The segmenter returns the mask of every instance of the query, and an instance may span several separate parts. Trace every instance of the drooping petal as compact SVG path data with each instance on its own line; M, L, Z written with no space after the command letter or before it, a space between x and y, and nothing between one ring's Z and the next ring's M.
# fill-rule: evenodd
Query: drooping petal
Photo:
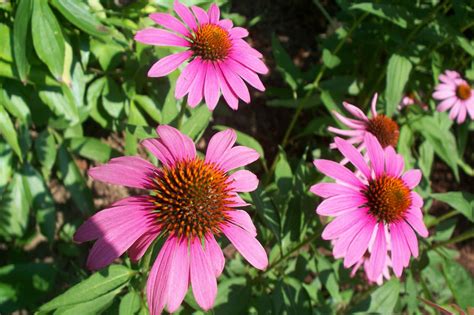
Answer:
M248 206L249 204L244 201L239 195L238 193L234 193L230 192L230 197L226 198L227 206L233 208L238 208Z
M152 66L148 72L148 77L160 77L165 76L177 69L183 62L189 59L193 55L192 51L187 50L182 52L173 54L165 57L161 59Z
M128 254L130 258L133 262L136 262L140 260L146 252L149 247L158 236L160 229L156 228L158 229L153 229L144 234L139 238L137 239L133 245L131 245L128 251Z
M216 73L218 77L219 85L220 89L225 100L231 109L236 110L238 109L238 98L234 92L232 90L221 71L220 67L216 67Z
M229 67L226 62L222 62L216 65L220 68L220 69L226 80L226 81L236 95L245 102L248 103L250 102L250 95L247 87L241 78L232 71Z
M255 190L258 186L259 181L256 175L251 172L247 170L239 170L229 176L228 181L230 184L230 189L237 192L250 192Z
M251 265L258 269L263 270L267 267L268 263L267 255L264 249L257 239L249 232L236 225L232 224L224 224L220 226L222 231L240 253Z
M214 110L216 106L219 99L219 83L217 74L213 63L209 62L207 65L206 76L204 87L204 94L205 100L207 105L210 110Z
M408 250L408 257L409 255L409 249L406 243L404 236L400 233L398 229L397 224L392 223L390 226L391 250L392 256L393 269L396 276L401 277L405 263L406 256Z
M376 137L369 133L367 133L364 138L364 142L367 149L367 153L368 155L376 176L381 176L384 172L384 152L382 147Z
M199 306L206 311L212 308L217 294L217 284L215 274L212 263L210 262L209 257L204 251L200 239L196 238L192 240L190 247L190 259L191 257L190 266L190 274L192 288L195 299Z
M247 54L238 54L234 52L230 54L230 58L231 58L252 70L256 72L261 74L265 74L268 73L268 69L263 62L257 57L253 55Z
M448 98L439 103L439 104L437 107L437 111L442 112L443 112L449 109L456 103L457 99L458 98L453 97L452 98Z
M375 93L372 99L371 104L371 109L372 117L377 117L377 115L376 106L378 97L378 93Z
M169 14L163 13L154 13L150 15L150 17L153 21L162 26L180 34L186 37L190 36L189 35L189 31L178 19L173 16Z
M385 229L384 225L381 221L378 225L377 233L372 247L372 251L369 260L368 277L371 281L375 281L379 278L382 273L384 268L387 255L387 242L385 236Z
M188 93L192 83L193 83L198 71L202 68L200 68L201 62L201 58L197 57L185 67L181 74L176 82L175 96L178 100L182 98Z
M194 143L191 138L177 130L177 129L167 125L161 125L157 127L157 132L164 145L166 146L173 157L175 161L186 160L190 160L196 158L196 149Z
M361 259L366 251L368 247L369 242L372 235L377 222L375 218L368 217L364 226L357 234L352 241L350 245L347 250L344 261L344 266L347 268L351 266Z
M207 162L212 162L218 164L222 161L222 157L227 155L228 152L232 147L235 143L237 138L236 132L232 129L226 129L228 130L221 131L217 133L211 138L207 147L206 155L205 160Z
M134 38L137 41L141 43L158 46L168 46L189 47L190 43L185 39L165 30L150 27L144 29L137 32Z
M202 62L198 63L198 69L191 85L189 89L188 100L187 100L189 105L193 108L197 106L201 101L203 97L204 91L204 84L206 79L206 75L207 69L206 62Z
M408 224L403 221L402 221L398 223L398 227L399 229L403 234L412 254L415 258L418 257L419 252L418 249L418 243L417 238L413 230Z
M412 189L418 185L421 179L422 175L421 171L417 169L412 169L403 174L402 179L408 187L410 189Z
M399 177L402 171L403 171L404 165L403 157L397 154L392 146L387 146L385 149L385 170L388 175L391 175L395 177Z
M265 91L265 86L264 88L263 84L257 74L246 67L235 61L231 59L230 59L226 62L229 67L231 71L235 72L237 74L252 86L258 90L261 91Z
M454 96L455 96L455 91L453 90L445 89L441 89L443 90L438 90L434 92L432 96L434 99L441 100Z
M423 221L423 219L414 215L410 212L405 213L405 219L410 225L419 235L423 237L427 237L429 233Z
M188 249L187 239L180 239L182 240L175 239L175 244L170 262L167 288L166 309L171 313L175 312L181 304L187 292L189 285L190 259Z
M225 264L225 259L222 251L219 245L212 234L210 233L205 235L205 245L206 249L205 251L208 255L213 267L214 272L216 277L220 276L224 268Z
M363 208L337 217L326 226L323 231L321 237L326 240L330 240L335 239L339 237L357 222L366 216L367 212L365 208Z
M336 111L332 111L332 113L335 117L335 118L341 122L345 125L351 128L355 129L366 130L366 123L363 121L348 118L342 115Z
M154 165L140 157L134 156L124 156L111 159L107 164L102 165L92 168L87 173L96 180L112 184L142 189L147 189L151 187L151 181L157 169Z
M251 234L254 238L255 236L256 238L257 232L256 228L247 212L242 210L234 210L232 211L227 211L225 215L229 216L230 220L232 223L241 227Z
M365 187L363 183L348 169L336 162L328 160L315 160L313 163L318 170L325 175L335 179L346 183L359 188L363 188Z
M353 240L369 220L369 216L363 216L343 233L334 243L333 254L335 258L339 258L344 257L347 251L349 246Z

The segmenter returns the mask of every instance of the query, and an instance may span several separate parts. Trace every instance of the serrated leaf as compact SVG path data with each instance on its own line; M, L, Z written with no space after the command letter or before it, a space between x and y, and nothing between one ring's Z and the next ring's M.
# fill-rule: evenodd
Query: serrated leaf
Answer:
M122 315L133 315L137 313L140 309L141 301L140 295L135 291L131 291L126 294L126 295L122 297L119 308L119 314Z
M72 287L62 294L40 307L39 310L45 312L54 310L60 308L90 301L107 294L122 286L124 284L130 280L134 273L134 272L122 265L112 265L100 271L95 273L86 279Z
M33 0L32 27L32 33L34 48L39 58L46 64L53 75L57 80L61 81L62 78L65 54L65 40L62 33L61 28L55 16L49 6L47 0Z
M13 44L15 64L21 81L26 82L28 78L28 74L30 69L30 64L27 56L28 32L31 17L33 8L33 4L32 0L21 0L17 8L14 21L13 33L14 37L13 40Z
M5 192L4 192L0 201L0 234L1 234L8 238L15 237L20 237L24 235L28 222L30 205L29 200L30 200L23 176L19 173L15 173Z
M462 192L458 191L456 192L438 193L430 194L433 198L446 203L461 213L472 222L474 222L474 195L468 192Z
M35 141L34 144L35 151L39 161L44 169L44 174L48 176L56 160L57 151L55 139L54 139L53 135L48 132L48 130L43 130L38 136Z
M188 119L182 126L181 131L186 134L194 140L196 140L199 135L203 132L208 125L212 116L212 112L205 106L200 106L193 110L190 117Z
M10 118L10 117L1 104L0 105L0 132L3 136L8 144L9 144L22 162L23 159L22 154L19 143L17 133Z
M0 139L0 196L1 196L6 188L7 185L11 178L13 172L12 163L12 156L13 156L12 152L11 147L6 144L3 140Z
M401 100L403 95L404 89L409 77L412 67L411 62L405 57L397 54L393 54L390 58L388 63L385 95L386 103L386 116L392 116Z
M57 8L62 15L69 21L77 27L87 33L94 36L101 37L108 34L108 29L103 25L99 21L96 16L91 13L89 7L83 1L79 0L53 0L52 5Z

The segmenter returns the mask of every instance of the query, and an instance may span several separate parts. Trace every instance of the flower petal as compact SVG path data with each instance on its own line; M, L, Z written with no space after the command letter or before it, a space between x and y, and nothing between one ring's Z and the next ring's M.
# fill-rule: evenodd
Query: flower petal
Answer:
M175 34L165 30L150 27L139 31L135 34L134 39L140 43L158 46L169 46L188 47L190 46L190 42L183 38L178 36Z
M226 152L225 156L223 156L221 161L220 166L226 172L233 169L244 166L253 162L257 160L259 156L258 152L253 149L247 147L241 146L235 146Z
M261 74L265 74L268 73L268 69L264 63L259 58L254 55L250 54L239 54L235 51L228 55L233 59L250 69L256 72Z
M346 253L344 261L344 266L347 268L351 266L361 259L366 251L367 251L368 245L374 231L377 222L375 218L369 217L366 222L362 229L359 231L350 244Z
M177 0L175 0L174 3L174 10L187 26L189 26L194 32L197 28L196 20L195 19L189 8L182 4Z
M216 66L216 73L218 77L219 85L220 89L225 100L231 109L236 110L238 109L238 98L233 91L229 85L220 68L220 67Z
M196 301L199 305L202 308L206 311L213 307L217 293L217 284L214 269L213 271L213 266L208 256L204 251L200 239L196 238L191 242L190 249L190 257L191 259L190 264L191 268L190 269L191 275L190 275L193 293Z
M239 226L244 229L252 235L250 236L256 237L257 233L257 232L256 228L247 212L242 210L235 210L231 211L227 211L226 213L229 217L231 222L234 224Z
M169 313L175 312L180 306L187 292L189 285L190 259L188 252L188 248L187 239L183 239L179 240L175 239L175 243L172 249L171 259L169 263L169 273L167 282L167 290L166 307Z
M150 15L150 17L153 21L162 26L180 34L186 37L190 36L189 35L189 31L178 19L173 16L169 14L163 13L154 13Z
M208 106L209 110L214 110L218 102L219 98L219 83L217 74L213 62L209 62L207 65L206 74L206 78L204 84L204 93L205 101Z
M366 162L359 151L346 141L338 137L335 138L335 143L340 152L355 166L357 167L367 179L371 179L371 172Z
M148 77L160 77L165 76L177 69L180 65L192 56L192 51L188 50L182 52L173 54L165 57L161 59L152 66L148 72Z
M373 169L374 169L375 175L377 177L381 176L384 172L384 151L382 147L376 137L367 132L364 138L364 143L367 149L367 153Z
M176 82L175 97L179 99L183 98L188 92L198 72L201 68L201 58L197 57L186 66L178 78Z
M208 12L209 18L209 22L213 24L217 24L219 21L220 15L220 11L218 6L214 3L212 3L210 7Z
M397 228L397 224L392 223L390 226L391 251L393 268L394 272L397 277L401 277L401 276L405 262L405 258L408 250L408 256L409 254L409 249L407 245L404 237Z
M205 160L207 162L212 162L218 164L222 161L222 157L225 156L235 143L237 138L236 132L232 129L226 129L215 134L210 140L207 148Z
M243 80L230 69L226 62L222 62L218 64L217 65L220 69L226 80L226 81L236 95L245 102L248 103L250 102L250 95L248 89Z
M259 181L256 175L251 172L247 170L238 170L229 176L228 181L230 186L229 188L237 192L250 192L255 190L258 186Z
M384 225L381 221L379 224L378 222L378 227L371 253L368 266L369 266L367 275L370 280L375 282L379 278L382 273L384 268L387 255L387 242L385 236L385 229Z
M204 85L206 78L207 67L206 62L199 62L197 71L196 75L193 79L193 83L191 85L189 89L188 100L188 104L193 108L197 106L201 101L203 97L204 89Z
M403 233L405 238L406 242L408 245L412 254L415 258L418 257L419 252L418 249L418 243L417 238L413 230L408 224L403 221L401 221L398 225L399 230Z
M209 23L209 18L207 12L203 9L197 6L192 6L191 8L193 12L196 17L199 24L201 25Z
M416 232L421 236L425 238L428 237L429 232L428 231L423 221L423 219L412 214L411 212L407 212L405 215L405 219Z
M231 59L230 59L226 61L226 62L230 69L241 77L252 86L258 90L261 91L265 91L265 88L263 84L257 74L246 67L235 61Z
M313 185L310 189L311 192L321 197L326 198L338 195L359 195L358 191L352 188L335 183L320 183Z
M320 203L316 210L316 213L323 216L338 216L349 211L353 211L367 203L367 199L361 195L357 196L351 195L336 195L338 196L331 197L327 199Z
M225 259L222 251L219 245L212 234L208 233L205 237L205 245L206 249L205 251L208 255L213 267L214 272L216 277L220 276L224 268L225 264Z
M366 207L362 209L358 209L350 213L344 214L337 217L328 224L323 231L321 237L325 240L330 240L335 239L339 237L357 222L367 215Z
M418 185L421 179L422 175L421 171L417 169L412 169L403 174L402 179L408 187L410 189L412 189Z
M196 149L194 143L191 138L177 130L177 129L167 125L161 125L157 127L157 132L164 145L167 147L170 153L173 157L175 161L186 160L190 160L196 158Z
M316 168L322 173L327 176L346 183L359 188L363 188L365 187L363 183L348 169L336 162L328 160L324 160L316 160L313 162Z

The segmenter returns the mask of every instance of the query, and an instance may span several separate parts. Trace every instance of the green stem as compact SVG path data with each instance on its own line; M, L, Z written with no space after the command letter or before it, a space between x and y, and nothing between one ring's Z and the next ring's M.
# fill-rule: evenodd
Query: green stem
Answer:
M467 231L449 240L441 242L434 244L433 243L429 249L428 247L428 250L432 250L442 246L445 246L451 244L455 244L471 238L474 238L474 229Z
M181 108L177 118L177 129L180 130L182 125L183 118L185 114L186 110L186 102L183 100L181 104Z
M316 77L303 99L299 103L287 129L285 133L281 145L284 149L288 143L289 138L302 111L306 104L310 99L315 89L319 88L319 83L327 69L326 65L323 64L318 73ZM348 31L345 37L340 40L335 48L332 52L332 55L336 55L340 50L354 31L359 25L368 15L368 13L365 13L359 17ZM276 165L278 161L278 154L273 161L268 174L266 184L270 181L276 168Z
M331 25L333 25L334 21L332 19L330 15L324 7L320 2L319 0L313 0L313 2L318 8Z
M429 228L438 224L443 221L459 214L460 213L456 210L453 210L439 217L434 220L428 225L427 224L427 228Z

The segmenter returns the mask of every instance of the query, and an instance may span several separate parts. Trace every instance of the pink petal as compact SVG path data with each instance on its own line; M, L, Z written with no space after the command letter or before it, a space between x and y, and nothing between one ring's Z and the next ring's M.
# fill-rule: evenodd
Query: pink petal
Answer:
M184 62L192 56L192 51L188 50L182 52L170 55L165 57L161 59L152 66L148 72L148 77L161 77L167 75L175 70Z
M332 111L333 114L337 120L338 120L348 127L353 129L366 130L366 123L363 121L361 121L353 119L348 118L335 111Z
M203 97L204 89L204 83L206 79L206 77L207 67L206 62L201 62L199 63L198 64L198 68L196 74L196 75L193 79L194 82L191 85L189 89L188 102L189 105L193 108L198 105L201 101Z
M396 153L393 147L389 146L385 148L385 167L386 173L395 177L399 177L400 176L402 171L403 171L404 165L403 157Z
M209 22L213 24L217 24L219 20L220 16L220 11L218 7L215 3L212 3L210 7L208 12L209 18Z
M376 117L377 116L376 105L377 103L378 95L379 94L375 93L372 99L371 104L371 109L372 117Z
M237 193L232 193L231 191L230 195L231 195L230 197L226 199L227 205L228 207L235 208L248 206L249 204L244 201Z
M201 244L201 239L195 238L192 242L190 248L190 254L191 260L190 265L191 281L193 293L196 301L199 305L202 308L206 311L212 308L217 294L217 284L212 262L210 261Z
M247 54L239 54L235 52L230 53L230 57L248 68L256 72L261 74L265 74L268 73L268 69L263 62L257 57L253 55Z
M231 59L227 59L226 64L229 66L230 70L234 72L241 77L252 86L258 90L261 91L265 91L265 88L259 78L257 74L246 67L235 61Z
M222 157L227 155L228 152L236 142L237 135L233 129L228 129L223 131L216 133L210 140L207 148L205 160L207 162L212 162L218 164L222 161Z
M340 164L333 161L327 160L315 160L313 163L318 170L322 173L327 176L344 182L361 189L365 187L365 185L349 170Z
M429 232L428 231L422 219L423 218L418 217L414 215L410 212L405 213L405 219L416 232L421 236L425 238L428 237Z
M385 236L385 230L384 225L381 221L379 224L378 222L378 227L369 261L369 265L368 271L369 269L368 277L371 281L375 281L379 278L382 273L384 268L387 255L387 242Z
M417 169L412 169L403 174L402 179L408 187L410 189L412 189L418 185L421 179L422 175L421 171Z
M188 93L192 83L194 82L194 78L196 77L198 72L200 69L201 61L200 57L197 57L185 67L181 74L176 82L175 96L177 99L181 99L183 97Z
M172 245L171 253L172 257L169 263L169 273L167 283L167 304L166 302L168 312L173 313L179 308L187 292L189 284L190 258L188 252L188 248L187 239L183 239L179 240L175 239L176 243Z
M222 19L224 20L220 20L217 24L223 28L223 29L228 30L233 27L233 22L231 20L227 19Z
M241 39L235 39L234 38L233 43L235 54L241 55L242 54L248 54L259 59L263 58L263 55L259 52L250 46L248 43ZM248 68L252 69L251 67Z
M239 109L238 108L238 99L237 97L227 82L220 68L221 67L216 66L216 71L218 78L220 90L222 91L222 94L229 107L235 110Z
M353 195L340 195L332 197L326 199L320 203L316 210L316 213L323 216L338 216L349 211L353 211L366 203L367 203L367 199L361 195L357 197Z
M173 155L168 148L163 142L162 139L146 139L141 142L141 144L151 153L165 166L173 166L176 161Z
M228 181L230 184L230 189L237 192L250 192L255 190L258 186L259 181L256 175L251 172L247 170L239 170L229 176Z
M364 143L367 149L367 153L368 155L376 176L377 177L381 176L384 172L384 151L382 147L378 141L376 137L369 133L367 133L364 138Z
M227 151L226 156L223 156L220 165L221 169L227 172L227 171L244 166L251 163L255 161L259 158L259 154L253 149L247 147L241 146L236 146Z
M417 238L413 230L408 224L403 221L401 221L398 225L399 230L403 233L405 238L406 242L408 245L412 254L415 258L418 257L419 252L418 251L418 243Z
M354 116L360 119L360 120L368 122L369 121L367 116L357 107L353 105L346 102L343 102L343 105L347 111L351 113Z
M196 30L197 28L196 20L195 19L189 8L182 4L177 0L175 0L174 5L174 10L187 26L189 26L192 30Z
M112 184L128 186L129 187L144 189L149 189L152 185L152 179L157 170L155 166L149 162L137 156L124 156L112 159L106 164L92 168L88 172L89 175L96 180Z
M197 6L192 6L191 8L198 21L199 24L201 25L209 23L209 18L207 12L203 9Z
M369 217L366 222L364 226L354 238L351 243L347 250L346 255L344 261L344 266L347 268L351 266L361 259L366 251L370 240L377 222L375 218Z
M408 257L409 255L409 248L408 248L404 237L398 229L396 224L390 224L391 248L393 269L396 276L400 277L402 273L408 250Z
M219 245L212 234L210 233L205 236L205 244L206 250L205 252L207 253L212 264L213 269L216 277L220 276L224 268L225 264L225 259L222 251Z
M218 102L219 98L219 85L218 78L213 62L207 63L206 78L204 85L204 93L205 101L208 106L209 110L214 110Z
M172 259L173 251L174 247L176 246L174 237L170 237L165 242L159 253L157 258L154 263L149 274L147 284L147 299L151 315L159 315L163 311L167 298L167 290L169 273L170 267L171 269L170 263Z
M132 261L135 262L139 261L143 256L146 252L149 247L158 236L160 229L156 228L158 229L153 229L144 234L139 238L137 239L133 245L129 248L128 253L129 256Z
M419 208L423 207L423 200L419 194L413 191L411 192L410 193L410 197L412 202L411 205L413 207Z
M357 209L357 210L337 217L326 226L322 233L321 237L325 240L330 240L335 239L339 237L357 222L367 216L367 212L366 209Z
M352 188L335 183L320 183L313 185L310 189L311 192L321 197L326 198L338 195L358 195L359 193L358 191Z
M191 138L185 135L175 128L167 125L161 125L157 127L157 132L164 145L167 147L170 153L173 157L174 161L186 160L190 160L196 158L196 151L194 143Z
M190 43L185 39L165 30L150 27L144 29L137 32L134 38L137 41L141 43L158 46L168 46L189 47Z
M226 81L236 95L245 102L248 103L250 102L250 95L247 87L241 78L232 71L229 67L226 62L222 62L217 64L216 64L220 69L226 80Z
M467 112L466 107L465 108L464 104L461 104L458 116L456 121L458 124L462 124L465 120Z
M336 145L341 153L355 166L357 167L367 179L371 179L371 172L366 162L362 156L359 151L358 151L350 144L346 141L336 136L335 141Z
M248 262L253 266L258 269L263 270L267 267L268 261L267 254L262 246L255 237L252 236L252 234L238 226L231 224L224 224L220 226L222 231L235 247Z
M173 16L169 14L163 13L154 13L150 15L151 19L158 24L175 32L179 33L184 36L187 37L189 36L189 31L178 19Z
M366 131L358 129L354 130L345 130L337 128L331 127L332 126L328 127L328 131L334 133L345 136L362 136L366 133L364 132Z
M257 233L257 232L256 228L247 212L242 210L235 210L231 211L227 211L225 215L229 216L230 220L233 224L237 225L244 229L252 235L250 236L256 237Z
M449 116L450 119L453 120L457 117L458 114L461 106L460 101L456 101L456 102L450 111Z
M335 258L339 258L344 257L347 251L349 246L353 240L356 236L366 224L372 220L371 216L366 215L362 217L350 227L342 234L340 236L334 243L333 254Z
M455 91L451 90L442 89L444 90L439 90L434 92L432 96L435 99L442 100L450 97L455 96Z
M458 99L454 97L443 100L438 106L436 111L443 112L449 109L456 103L457 100Z
M243 38L248 36L249 34L249 33L245 28L239 27L235 27L230 30L229 31L231 37L237 39Z

